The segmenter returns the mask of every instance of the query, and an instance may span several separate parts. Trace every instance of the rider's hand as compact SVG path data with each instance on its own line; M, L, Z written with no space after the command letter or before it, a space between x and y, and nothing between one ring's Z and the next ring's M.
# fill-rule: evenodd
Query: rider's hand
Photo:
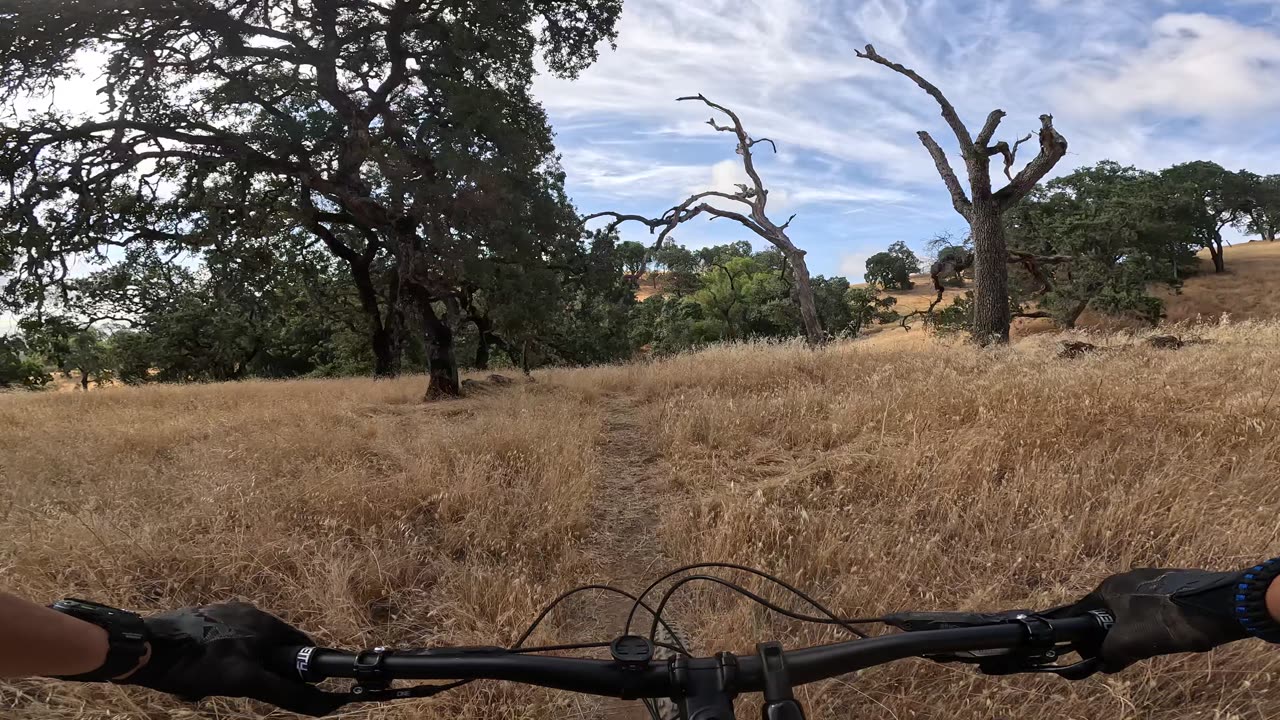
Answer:
M1103 672L1117 672L1136 662L1159 655L1203 651L1249 636L1233 614L1232 591L1241 576L1241 572L1214 572L1190 569L1165 569L1143 568L1112 576L1103 581L1094 591L1075 604L1051 611L1050 616L1067 617L1082 614L1091 610L1107 609L1114 615L1115 623L1099 648L1082 649L1083 654L1099 656Z
M253 698L294 712L317 716L329 713L342 704L335 696L325 693L293 676L280 674L272 670L270 663L273 653L283 647L315 645L308 636L276 617L244 603L229 603L177 610L145 618L151 649L149 658L141 668L116 683L137 685L176 695L188 701L214 696Z

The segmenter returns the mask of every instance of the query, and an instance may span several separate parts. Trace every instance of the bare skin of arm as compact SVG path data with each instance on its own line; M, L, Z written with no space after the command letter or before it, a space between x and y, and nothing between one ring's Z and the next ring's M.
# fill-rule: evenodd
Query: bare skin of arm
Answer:
M1280 621L1280 582L1274 581L1269 587L1266 597L1266 604L1269 614L1278 621Z
M108 648L108 635L106 629L11 595L0 593L0 677L47 676L69 676L90 672L101 667L106 659ZM138 666L145 665L150 653Z

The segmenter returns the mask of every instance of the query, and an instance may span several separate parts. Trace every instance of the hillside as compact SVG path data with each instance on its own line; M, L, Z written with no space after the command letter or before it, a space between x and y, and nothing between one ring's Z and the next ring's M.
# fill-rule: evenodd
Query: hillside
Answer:
M739 561L777 572L853 616L899 609L984 609L1051 606L1083 594L1108 573L1140 564L1230 567L1274 552L1280 401L1274 402L1280 323L1207 327L1207 344L1160 352L1116 335L1111 353L1075 360L1057 359L1057 335L1036 336L996 352L936 344L913 348L846 342L817 353L789 345L723 347L662 362L538 373L536 383L493 388L457 403L420 404L422 379L303 381L109 389L92 393L14 395L0 405L0 586L42 601L69 594L149 611L239 597L259 602L335 646L510 643L546 600L579 583L612 579L634 590L664 567L706 559ZM1273 717L1280 711L1280 654L1246 642L1207 656L1175 658L1074 684L1025 677L985 678L967 670L909 661L803 690L810 717L985 718ZM347 719L599 717L602 706L568 694L480 682L435 700L348 711ZM34 720L180 716L180 704L143 690L24 681L0 683L6 717ZM790 645L836 637L768 615L722 593L694 585L674 610L706 652L778 638ZM535 643L608 638L626 604L595 595L553 615ZM263 707L221 699L203 703L208 713L241 720L265 717Z
M1163 324L1216 322L1225 314L1235 320L1280 318L1280 243L1252 242L1225 248L1227 273L1215 274L1207 253L1200 253L1201 273L1187 279L1178 294L1163 285L1153 288L1152 293L1165 303L1166 318ZM926 309L936 296L929 275L918 275L911 278L916 285L910 291L886 293L897 299L896 309L904 313ZM1104 330L1141 329L1144 324L1086 312L1077 324L1081 330ZM1042 319L1015 319L1013 329L1014 339L1054 330L1053 322ZM911 339L881 337L887 330L895 335L904 334L899 325L874 325L865 331L877 341L895 344L922 342L922 338ZM947 287L940 309L964 294L965 289Z
M1201 274L1187 279L1181 293L1176 295L1166 289L1160 289L1160 297L1166 302L1167 322L1202 321L1217 321L1224 313L1236 320L1280 318L1280 243L1252 242L1224 248L1227 272L1215 276L1206 254L1201 256Z

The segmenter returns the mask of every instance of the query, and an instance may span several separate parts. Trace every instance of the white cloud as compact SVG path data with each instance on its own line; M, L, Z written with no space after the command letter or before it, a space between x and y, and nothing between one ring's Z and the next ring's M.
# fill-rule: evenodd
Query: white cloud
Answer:
M846 277L852 282L865 282L866 260L874 253L868 252L858 252L841 255L838 266L840 274Z
M1078 114L1129 115L1141 112L1153 112L1193 118L1226 118L1247 117L1280 109L1280 37L1267 30L1245 26L1231 19L1203 14L1175 14L1164 15L1153 23L1147 45L1137 52L1115 58L1076 81L1062 95L1071 98Z
M624 199L649 198L662 201L680 194L706 176L706 166L690 164L665 164L613 146L562 147L563 165L576 184L592 191L598 196Z

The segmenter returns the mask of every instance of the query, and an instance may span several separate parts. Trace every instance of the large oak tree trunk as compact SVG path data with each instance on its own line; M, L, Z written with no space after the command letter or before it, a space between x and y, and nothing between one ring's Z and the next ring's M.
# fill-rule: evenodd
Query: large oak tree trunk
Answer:
M1214 267L1215 273L1220 273L1225 271L1225 266L1223 254L1223 242L1220 235L1209 243L1209 249Z
M474 361L474 365L477 370L489 370L489 365L491 352L490 341L490 337L482 331L477 338L477 347Z
M381 327L377 327L372 331L371 343L374 354L374 373L376 377L383 378L395 377L399 374L401 357L397 343L390 332Z
M428 303L423 303L424 307L420 308L423 320L427 354L429 382L424 399L431 400L461 397L461 388L452 329L436 313L433 307Z
M387 299L388 309L384 318L381 307L382 303L375 288L369 264L350 263L349 267L356 286L362 309L369 323L370 343L374 356L374 372L376 377L387 378L399 375L401 368L403 325L403 313L397 305L399 297Z
M980 205L975 203L972 213L971 226L975 260L974 275L974 314L970 337L981 345L1008 342L1010 329L1010 312L1008 300L1008 254L1001 215L994 205Z
M826 336L821 324L816 308L810 276L805 259L805 252L797 249L786 253L792 266L795 285L795 290L794 294L799 308L806 338L809 345L816 346L823 344L826 340Z

